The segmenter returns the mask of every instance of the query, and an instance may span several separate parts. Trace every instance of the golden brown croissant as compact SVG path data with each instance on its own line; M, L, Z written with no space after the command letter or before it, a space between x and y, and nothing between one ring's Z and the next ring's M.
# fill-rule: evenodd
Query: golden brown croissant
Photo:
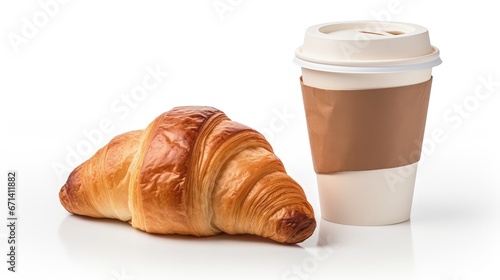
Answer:
M253 234L269 238L282 243L300 243L312 234L316 226L313 210L300 186L286 174L283 164L274 154L270 145L261 134L241 124L231 121L222 111L209 107L193 107L177 107L157 117L145 130L133 131L117 136L88 160L74 170L59 193L61 203L71 213L102 218L113 218L130 222L133 227L152 233L169 234L187 234L199 236L209 236L224 232L230 234Z

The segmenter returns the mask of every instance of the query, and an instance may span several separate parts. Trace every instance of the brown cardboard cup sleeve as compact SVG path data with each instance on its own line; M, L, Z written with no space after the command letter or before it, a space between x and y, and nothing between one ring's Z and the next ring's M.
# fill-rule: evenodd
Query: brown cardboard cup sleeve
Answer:
M360 90L328 90L311 87L306 85L300 79L314 168L317 174L328 174L343 171L355 171L391 168L411 164L419 161L421 153L421 145L424 132L432 78L425 82L417 84L397 87Z

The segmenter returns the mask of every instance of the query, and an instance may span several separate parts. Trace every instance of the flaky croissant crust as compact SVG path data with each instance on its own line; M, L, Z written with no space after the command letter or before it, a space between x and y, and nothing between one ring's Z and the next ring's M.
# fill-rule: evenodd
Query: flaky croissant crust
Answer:
M262 135L252 129L231 120L222 112L212 107L189 106L175 108L157 117L145 130L133 131L117 136L101 149L95 155L72 172L59 194L62 205L71 213L102 218L113 218L130 222L133 227L152 233L169 234L187 234L199 236L209 236L224 232L230 234L256 234L283 243L298 243L309 237L316 227L313 210L300 186L287 174L281 161L275 156L271 147Z

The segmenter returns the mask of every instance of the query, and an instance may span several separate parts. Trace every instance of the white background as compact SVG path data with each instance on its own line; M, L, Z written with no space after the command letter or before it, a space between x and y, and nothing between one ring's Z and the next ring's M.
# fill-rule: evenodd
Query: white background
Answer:
M192 279L196 278L241 279L430 279L442 280L499 279L500 241L500 147L500 86L498 24L498 10L488 1L369 0L363 1L149 1L68 1L49 8L50 15L39 5L50 1L3 1L0 5L0 150L1 167L0 216L6 225L6 172L10 169L18 170L18 273L7 272L6 261L0 265L0 279ZM232 119L257 129L266 135L291 176L302 185L317 215L318 228L312 237L297 246L285 246L255 237L223 235L207 238L149 235L120 222L81 218L69 215L59 203L58 193L70 170L119 133L144 127L159 114L179 105L209 105L221 109ZM444 63L433 70L434 79L425 136L427 140L417 179L411 221L402 224L384 227L347 227L320 220L315 176L312 168L298 79L301 70L292 63L295 48L302 44L304 29L317 23L361 19L407 21L429 28L432 43L440 49ZM128 98L148 74L147 68L169 73L158 79L157 86L127 105L122 98ZM0 226L0 260L6 259L7 227ZM229 3L231 10L217 12L213 3ZM446 138L438 143L432 140L432 131L443 132ZM88 140L86 134L95 135L94 144ZM109 127L100 128L101 122L108 122ZM36 22L35 30L26 26Z

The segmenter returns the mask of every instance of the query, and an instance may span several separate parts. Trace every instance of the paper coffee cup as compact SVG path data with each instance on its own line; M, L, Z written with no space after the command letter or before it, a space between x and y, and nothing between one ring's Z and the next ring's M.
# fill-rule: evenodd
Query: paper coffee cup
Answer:
M410 217L418 160L420 156L432 78L432 67L440 65L439 50L430 44L428 29L411 23L364 21L318 24L307 29L303 45L297 49L294 62L302 68L301 82L309 136L314 166L316 172L322 217L332 222L354 225L383 225L407 221Z

